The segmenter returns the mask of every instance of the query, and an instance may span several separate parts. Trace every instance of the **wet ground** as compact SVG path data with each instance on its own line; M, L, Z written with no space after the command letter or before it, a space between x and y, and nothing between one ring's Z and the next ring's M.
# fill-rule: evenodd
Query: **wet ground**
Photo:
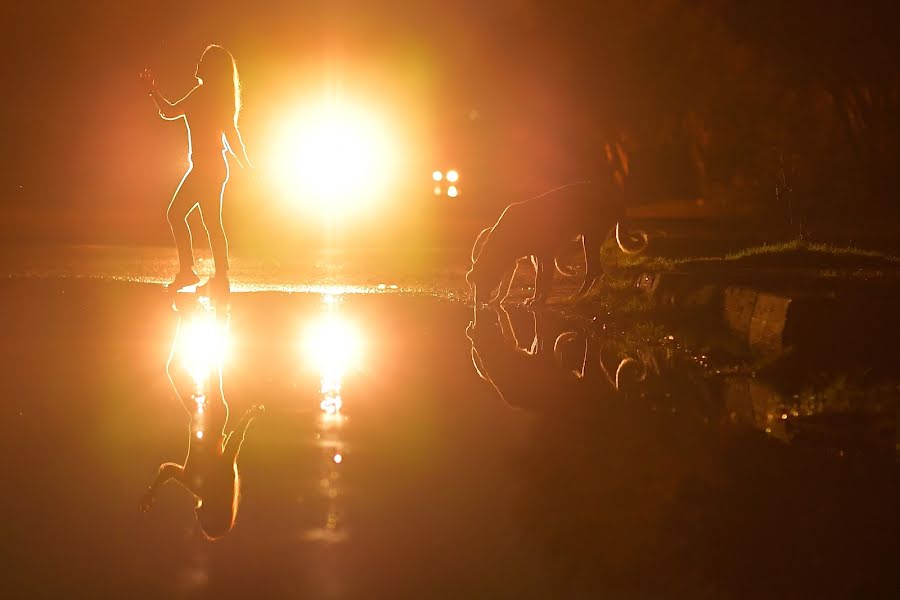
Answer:
M159 286L94 279L13 277L0 283L4 463L4 587L16 597L58 596L76 591L86 597L496 598L793 597L891 597L898 583L897 387L883 379L878 393L769 382L740 372L718 373L666 332L521 310L474 312L450 293L401 292L413 286L350 288L374 293L235 293L228 306L202 303L183 293L175 307ZM198 428L170 380L176 356L200 382L222 348L222 390L230 411L228 430L255 403L267 408L250 426L238 460L242 495L233 531L215 543L205 540L194 514L195 499L174 482L162 487L152 512L140 512L141 497L163 461L181 462Z

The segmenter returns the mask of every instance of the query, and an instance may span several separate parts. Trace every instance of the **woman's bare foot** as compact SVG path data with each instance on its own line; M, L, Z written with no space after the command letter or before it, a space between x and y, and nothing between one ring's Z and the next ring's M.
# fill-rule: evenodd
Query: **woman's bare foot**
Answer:
M188 271L182 271L177 274L173 280L166 288L170 291L177 291L189 286L198 284L200 280L196 273L192 269Z

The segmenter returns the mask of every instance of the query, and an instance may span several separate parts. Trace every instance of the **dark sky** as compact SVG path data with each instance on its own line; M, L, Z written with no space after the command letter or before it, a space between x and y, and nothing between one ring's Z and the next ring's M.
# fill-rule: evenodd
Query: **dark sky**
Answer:
M329 87L388 116L387 125L408 157L403 173L377 215L352 215L345 225L394 242L414 230L426 238L458 227L465 238L504 205L568 181L593 177L607 140L615 138L657 150L656 164L677 175L692 172L710 180L697 191L688 177L674 186L660 170L635 168L650 186L680 188L683 196L725 189L726 197L764 203L771 194L773 146L792 151L810 196L840 189L860 190L860 181L885 181L870 192L873 198L893 186L900 73L892 2L737 0L567 0L558 3L524 0L425 2L420 0L280 2L5 1L0 9L0 140L0 239L168 244L164 210L185 167L186 142L183 124L162 122L136 79L142 68L151 67L163 93L173 99L192 88L194 67L205 45L220 42L236 55L243 83L244 105L240 123L251 156L260 168L259 182L234 175L226 199L226 226L235 238L304 237L317 226L306 215L291 213L273 191L268 169L279 150L273 144L299 100ZM463 193L456 203L438 203L430 194L430 170L459 166ZM854 167L860 179L829 179Z
M244 106L241 122L249 151L264 172L270 138L293 99L322 86L325 80L335 80L352 94L401 117L404 140L411 145L424 173L452 159L476 116L484 128L509 119L511 109L500 102L504 92L518 86L532 90L516 103L520 108L530 106L546 120L546 86L531 85L529 55L487 50L507 46L506 31L530 22L528 2L456 3L446 6L413 1L375 2L118 2L103 0L96 2L8 2L1 8L0 71L5 86L0 106L2 178L0 190L6 239L57 237L61 240L165 242L164 208L185 166L184 126L160 121L136 78L142 68L151 66L163 93L173 99L192 87L194 66L206 43L217 42L233 50L243 80ZM231 185L235 194L264 195L259 186L253 188L236 178Z

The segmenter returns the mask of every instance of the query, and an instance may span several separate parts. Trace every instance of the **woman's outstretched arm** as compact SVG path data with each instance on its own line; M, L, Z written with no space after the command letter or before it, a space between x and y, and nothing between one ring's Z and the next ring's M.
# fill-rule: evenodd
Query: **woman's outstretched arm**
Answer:
M154 101L159 111L160 116L166 120L174 120L183 116L186 112L188 101L197 88L195 87L184 97L174 103L169 102L158 90L154 90L150 95Z
M224 132L227 145L229 150L241 166L243 168L254 168L247 155L246 149L239 130L236 124L232 123ZM236 147L240 155L235 150Z
M187 105L189 100L197 89L196 86L181 99L173 103L169 102L159 91L156 86L153 76L149 69L145 69L140 75L140 79L144 84L150 97L152 98L158 109L160 115L163 119L170 120L174 120L181 117L186 113Z

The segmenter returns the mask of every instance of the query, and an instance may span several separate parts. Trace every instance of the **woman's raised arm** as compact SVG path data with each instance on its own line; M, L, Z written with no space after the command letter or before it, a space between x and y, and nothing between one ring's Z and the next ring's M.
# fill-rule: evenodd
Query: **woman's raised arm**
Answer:
M169 102L159 91L156 86L152 73L149 69L145 69L139 76L157 107L160 115L163 119L170 120L174 120L183 116L187 111L188 104L190 99L197 89L196 86L181 99L174 103Z

